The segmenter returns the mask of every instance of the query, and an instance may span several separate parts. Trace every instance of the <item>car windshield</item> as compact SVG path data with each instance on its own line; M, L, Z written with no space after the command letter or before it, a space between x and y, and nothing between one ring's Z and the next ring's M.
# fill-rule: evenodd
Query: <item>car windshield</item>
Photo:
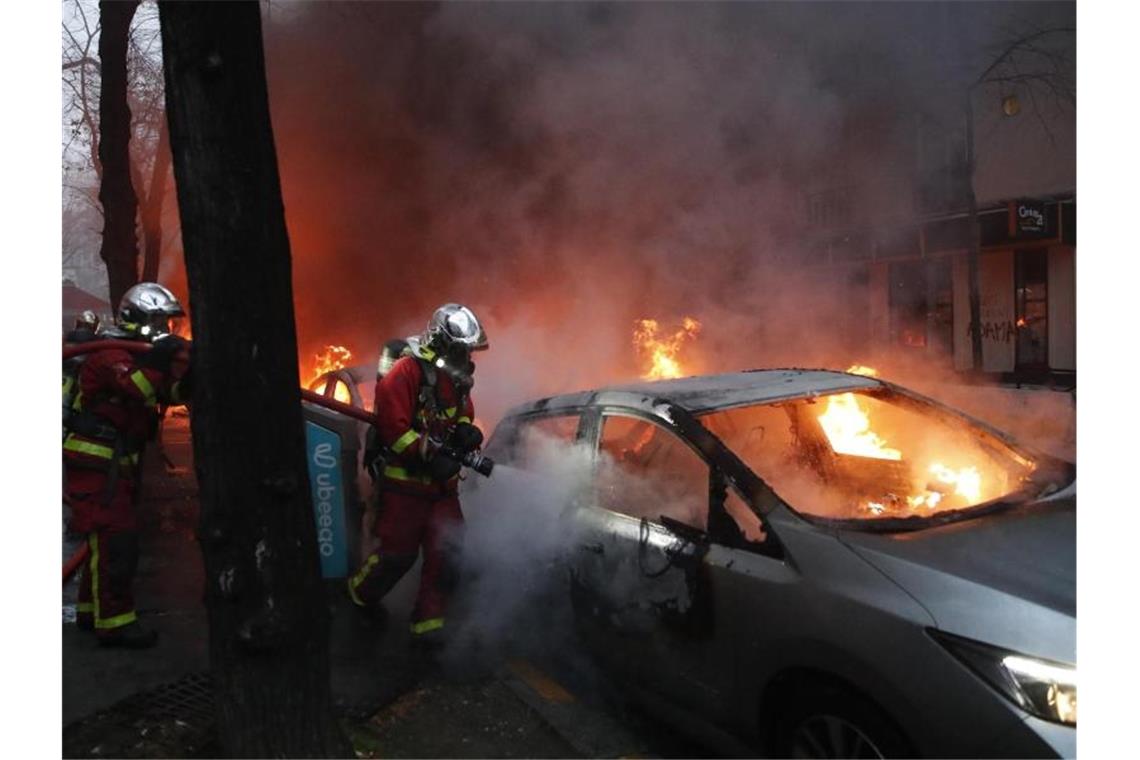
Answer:
M702 415L699 420L798 512L821 518L862 521L933 517L987 504L1019 492L1040 493L1039 465L984 429L938 407L901 394L880 390L864 392L847 392L769 405L746 406Z

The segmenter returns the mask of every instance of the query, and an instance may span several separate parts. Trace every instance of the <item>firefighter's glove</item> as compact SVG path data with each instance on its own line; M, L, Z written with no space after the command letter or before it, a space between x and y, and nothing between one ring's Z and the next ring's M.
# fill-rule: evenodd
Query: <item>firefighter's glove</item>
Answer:
M169 372L176 356L181 352L185 352L183 356L188 356L190 343L177 335L164 335L154 341L151 345L151 349L141 354L136 361L137 366L159 370L164 373Z
M441 452L437 452L427 464L428 471L433 481L440 482L445 482L458 475L461 468L460 462L450 456Z
M482 433L477 427L472 424L463 422L456 425L451 433L449 442L451 447L464 454L468 453L477 449L481 446L484 438Z

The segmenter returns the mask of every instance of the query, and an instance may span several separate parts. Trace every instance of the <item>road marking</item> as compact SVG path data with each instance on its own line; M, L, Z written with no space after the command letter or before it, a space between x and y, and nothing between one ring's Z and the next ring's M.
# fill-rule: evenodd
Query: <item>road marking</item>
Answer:
M527 661L519 659L509 661L508 666L514 675L523 681L546 701L558 704L566 704L575 702L575 698L559 684L544 674Z

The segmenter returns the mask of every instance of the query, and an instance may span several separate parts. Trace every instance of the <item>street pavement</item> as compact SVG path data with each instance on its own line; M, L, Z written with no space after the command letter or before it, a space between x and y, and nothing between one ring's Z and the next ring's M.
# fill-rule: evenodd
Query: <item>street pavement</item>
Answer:
M330 643L331 678L335 705L360 757L598 757L692 756L703 753L641 714L626 710L617 689L576 652L548 652L497 641L476 651L469 647L429 659L412 650L406 625L418 581L417 567L386 597L387 621L375 621L352 608L338 583L329 583L328 602L333 613ZM142 651L105 649L73 624L74 580L63 589L63 733L65 757L210 757L221 751L213 742L206 617L202 599L202 563L195 535L198 513L187 417L174 415L164 424L162 452L154 447L148 452L142 508L142 551L135 595L141 618L161 634L157 647Z

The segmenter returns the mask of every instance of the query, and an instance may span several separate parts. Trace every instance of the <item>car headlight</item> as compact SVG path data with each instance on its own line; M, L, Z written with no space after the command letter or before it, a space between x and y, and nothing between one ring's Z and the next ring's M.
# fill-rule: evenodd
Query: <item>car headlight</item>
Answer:
M1075 666L1028 656L931 629L931 636L984 680L1020 707L1038 717L1055 722L1075 726L1077 721L1077 670Z

